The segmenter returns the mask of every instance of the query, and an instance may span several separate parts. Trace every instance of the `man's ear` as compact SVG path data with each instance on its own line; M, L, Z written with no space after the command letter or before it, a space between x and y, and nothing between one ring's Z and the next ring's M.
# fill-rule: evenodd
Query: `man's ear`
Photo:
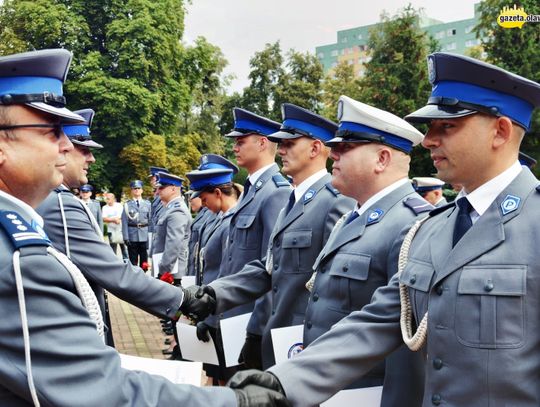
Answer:
M496 118L494 132L495 130L495 134L493 140L493 147L497 148L505 144L510 140L513 133L513 122L507 117L504 116Z

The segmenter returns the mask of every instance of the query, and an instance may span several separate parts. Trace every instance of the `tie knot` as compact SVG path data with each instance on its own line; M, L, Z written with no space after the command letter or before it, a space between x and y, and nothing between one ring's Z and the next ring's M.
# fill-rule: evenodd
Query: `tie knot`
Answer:
M469 201L466 197L465 197L458 199L456 203L459 208L460 211L469 214L472 210L473 209L472 206Z

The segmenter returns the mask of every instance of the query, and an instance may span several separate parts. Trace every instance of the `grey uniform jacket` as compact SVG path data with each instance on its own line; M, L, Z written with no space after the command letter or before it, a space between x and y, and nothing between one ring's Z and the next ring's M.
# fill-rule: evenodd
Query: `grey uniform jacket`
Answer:
M151 203L150 215L149 219L148 232L153 233L154 233L155 229L155 225L156 225L162 213L164 208L160 198L156 194L152 200Z
M224 249L227 243L228 232L231 218L234 212L234 208L225 214L216 216L214 221L210 224L206 226L204 236L205 240L201 241L201 251L202 267L199 276L201 284L209 284L218 278L222 261ZM205 322L217 329L219 320L224 315L212 315L205 320Z
M327 174L311 186L291 209L287 215L284 209L280 213L270 239L266 262L259 260L252 261L237 274L220 279L211 284L216 292L218 302L217 307L218 311L252 300L271 290L271 314L264 330L262 346L263 366L267 368L275 363L270 329L302 324L309 295L305 285L312 274L312 265L322 249L336 222L343 214L354 207L354 201L341 195L330 184L331 176Z
M102 215L101 206L98 201L91 199L88 205L88 206L90 210L97 222L100 228L102 235L103 233L103 219Z
M197 276L199 272L199 259L200 241L201 233L209 222L210 224L216 215L207 208L203 206L192 221L191 232L189 243L189 258L187 275L192 276Z
M190 232L190 227L192 219L188 209L181 196L172 201L166 206L155 227L152 245L152 254L163 253L159 268L160 273L171 272L175 264L178 263L178 276L186 276L188 256L188 247Z
M142 199L138 207L135 200L131 199L124 204L124 210L122 213L122 232L124 241L141 242L148 242L148 229L150 218L151 205L149 201Z
M279 167L275 164L264 172L237 205L234 213L231 218L226 249L224 253L220 276L224 276L237 273L250 261L265 258L269 239L280 211L286 205L290 193L292 189L287 181L279 172ZM250 321L248 328L249 333L261 335L270 312L270 305L267 301L264 306L258 309L258 313ZM252 311L255 304L249 303L225 312L225 317L238 315ZM264 296L256 302L265 301Z
M426 216L428 211L434 208L420 197L408 182L381 198L357 218L347 224L346 220L337 225L313 266L317 273L306 311L304 326L304 346L308 346L336 323L353 311L361 309L364 305L369 303L372 295L377 288L386 284L397 270L398 255L403 237L400 233L405 226L411 225L419 214ZM414 386L421 392L423 363L419 355L404 349L390 357L385 364L383 362L363 378L354 383L352 387L368 387L386 382L382 406L410 406L421 399L420 394L414 399ZM407 373L400 374L407 367ZM407 396L413 397L411 401Z
M116 296L148 312L161 317L173 317L177 311L182 299L182 295L179 289L146 275L142 270L129 262L120 260L109 246L98 236L88 215L81 203L69 190L64 188L53 191L36 210L44 218L44 229L56 249L67 255L65 232L67 228L70 258L77 266L89 282L104 311L103 288ZM59 196L62 200L66 223L62 219Z
M20 263L25 299L31 354L31 367L39 401L42 407L78 406L82 407L107 406L208 406L236 407L235 395L230 389L213 387L198 388L185 385L176 385L162 378L137 371L121 369L118 353L113 349L105 345L96 332L96 326L78 296L73 279L64 267L53 257L47 254L47 241L34 239L29 246L20 248ZM13 256L15 245L4 227L0 226L0 307L3 313L0 325L0 406L33 406L28 386L21 318L14 272ZM0 211L16 212L20 218L30 223L29 215L18 206L0 196Z
M538 181L530 171L521 171L517 178L501 193L453 249L452 237L458 211L453 206L433 216L421 227L412 243L408 263L401 275L394 276L388 286L377 290L371 304L345 318L293 360L271 369L279 378L289 398L298 406L314 406L327 398L346 383L367 372L375 363L401 344L399 282L408 287L414 318L417 325L429 308L427 343L421 351L425 359L424 407L439 405L451 407L531 407L540 405L540 259L537 254L540 237L540 193L537 189Z

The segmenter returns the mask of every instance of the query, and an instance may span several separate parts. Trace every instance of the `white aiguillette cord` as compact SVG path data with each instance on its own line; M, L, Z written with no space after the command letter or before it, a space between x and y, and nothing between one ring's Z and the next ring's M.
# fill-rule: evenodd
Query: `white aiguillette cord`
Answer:
M412 308L409 295L408 287L400 282L399 286L401 310L400 321L402 336L405 343L412 351L419 351L426 342L427 336L428 312L426 312L421 321L416 332L413 336L412 322L413 322ZM422 225L429 217L429 215L414 224L405 237L400 250L398 264L398 275L400 275L407 265L410 247L415 235Z

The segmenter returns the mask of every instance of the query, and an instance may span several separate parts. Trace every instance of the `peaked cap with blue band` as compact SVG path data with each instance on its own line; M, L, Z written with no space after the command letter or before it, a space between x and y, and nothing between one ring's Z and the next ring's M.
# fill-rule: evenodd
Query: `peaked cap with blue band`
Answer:
M229 137L238 137L253 134L267 136L278 131L281 126L279 123L250 112L244 109L235 107L233 110L234 122L234 130L224 136Z
M181 187L184 180L183 178L175 175L168 172L159 172L156 174L157 178L156 186L176 186Z
M527 79L490 64L465 56L448 53L435 53L428 56L428 64L429 78L432 85L432 92L426 106L406 116L405 119L411 122L428 122L434 119L441 119L463 117L480 112L496 116L506 116L528 131L533 110L540 105L540 84Z
M79 188L80 192L92 192L94 188L89 184L84 184Z
M72 56L69 51L62 49L48 49L23 53L0 57L0 105L10 105L23 104L29 107L60 118L62 123L79 123L85 121L82 117L67 109L62 87L67 75Z
M197 169L186 174L186 175L190 182L190 188L193 192L190 198L198 197L203 191L225 184L232 183L233 176L238 172L238 167L224 157L213 154L206 154L201 157L201 164Z
M276 142L285 139L293 139L305 136L325 142L333 138L338 127L337 124L327 119L308 110L290 103L284 103L282 106L282 113L283 123L279 131L268 136L271 141Z
M424 137L418 130L404 120L395 115L383 110L365 104L346 96L341 96L338 103L338 112L339 126L335 137L327 142L326 145L331 147L336 144L341 143L364 143L375 142L383 144L407 153L411 152L412 148L422 142Z
M131 189L138 188L143 188L143 181L139 180L135 180L130 183L130 187Z
M160 172L167 173L169 172L168 169L161 167L154 166L150 166L149 169L150 172L148 176L150 177L155 176L157 176L157 173Z
M431 177L414 177L412 180L412 184L415 190L420 193L440 189L444 186L445 182L437 178Z
M519 152L518 159L521 165L525 166L531 169L537 164L537 160L530 156L522 152Z
M226 158L216 154L205 154L200 157L200 164L197 170L219 169L228 168L232 169L233 173L234 174L238 173L239 170L237 166Z
M79 145L91 148L102 148L104 146L92 140L90 133L90 129L95 112L91 109L81 109L73 112L84 118L84 123L74 124L63 124L63 130L66 135L71 141L74 145Z

